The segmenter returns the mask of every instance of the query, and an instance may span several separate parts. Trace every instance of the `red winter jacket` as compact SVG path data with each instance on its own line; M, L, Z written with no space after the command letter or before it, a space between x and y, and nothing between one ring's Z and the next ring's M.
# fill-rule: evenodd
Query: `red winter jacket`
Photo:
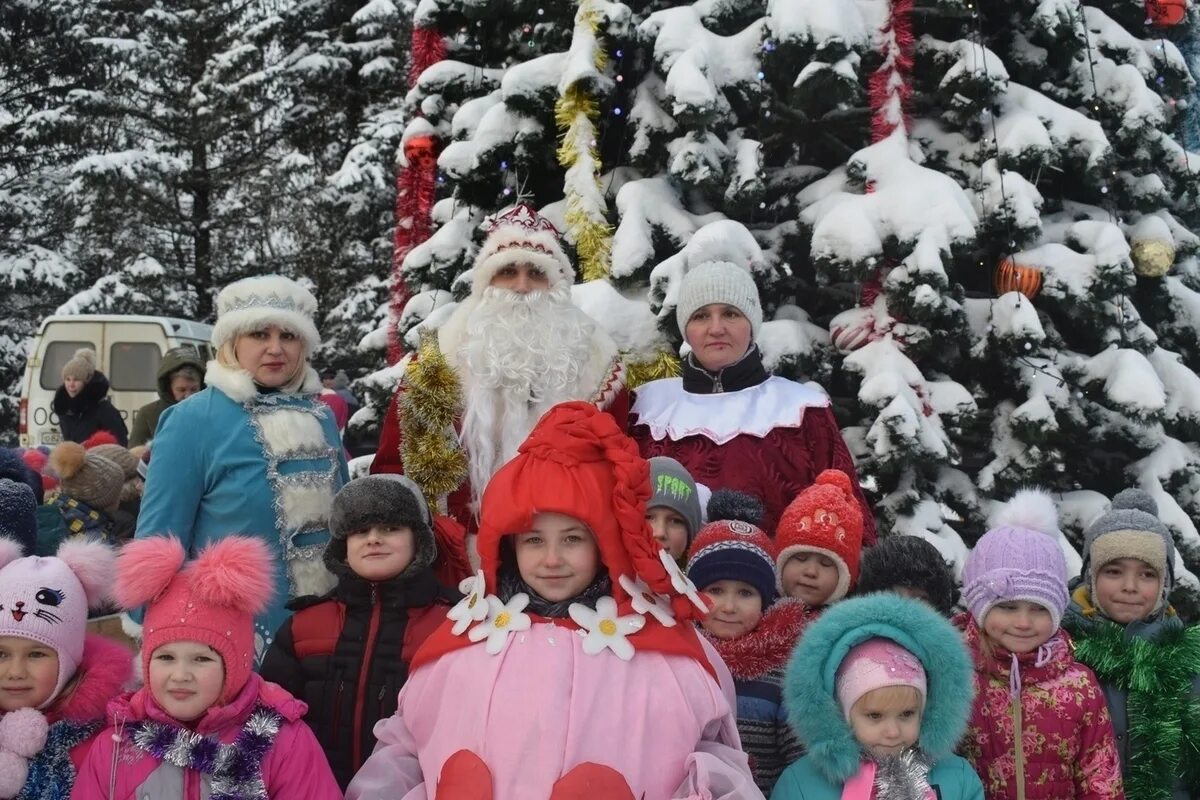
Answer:
M986 654L977 623L966 613L956 618L975 661L976 700L962 750L983 782L986 800L1015 800L1020 796L1030 800L1124 800L1118 753L1105 699L1097 679L1089 668L1074 659L1071 637L1062 629L1037 651L1016 656L1019 667L1015 683L1012 679L1012 654L995 647L990 655ZM1015 747L1014 723L1020 721L1022 748ZM1018 795L1018 782L1024 774L1024 794ZM1018 692L1019 703L1013 702L1013 688Z

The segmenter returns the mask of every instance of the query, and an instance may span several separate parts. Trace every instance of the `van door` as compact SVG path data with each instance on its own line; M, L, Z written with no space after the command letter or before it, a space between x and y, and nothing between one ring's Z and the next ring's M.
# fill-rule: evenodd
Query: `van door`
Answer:
M170 345L161 324L145 320L127 322L119 321L107 321L104 327L106 373L110 382L110 400L120 413L128 429L132 429L137 410L158 398L157 373L163 354Z

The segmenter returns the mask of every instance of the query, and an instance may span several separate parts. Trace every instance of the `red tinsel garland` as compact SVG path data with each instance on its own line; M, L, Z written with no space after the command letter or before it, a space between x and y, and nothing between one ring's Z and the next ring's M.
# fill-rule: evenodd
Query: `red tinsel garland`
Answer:
M399 170L396 178L395 233L389 292L388 360L393 365L403 357L405 350L398 328L400 317L411 295L402 270L404 259L413 248L429 238L431 231L431 213L436 190L436 159L438 142L431 136L418 136L404 143L406 167ZM411 37L411 61L408 82L410 88L414 86L424 70L446 57L446 44L439 31L432 27L414 27Z
M915 38L912 29L912 18L913 0L891 0L888 25L882 30L885 38L881 48L883 62L869 80L869 98L872 111L872 144L890 136L902 123L907 131L909 124L908 113L909 101L912 93L911 76Z

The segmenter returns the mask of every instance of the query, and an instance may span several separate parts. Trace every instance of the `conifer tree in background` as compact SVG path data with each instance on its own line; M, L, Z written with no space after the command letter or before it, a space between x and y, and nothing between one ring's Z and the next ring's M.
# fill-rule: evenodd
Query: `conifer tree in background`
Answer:
M25 363L25 347L42 318L52 313L84 278L84 269L66 245L73 223L69 207L54 200L68 181L73 148L89 137L88 124L72 108L71 95L91 89L101 76L83 55L79 39L72 35L70 18L59 3L20 1L0 4L0 443L17 430L17 404Z
M672 316L677 281L695 262L716 256L743 263L755 274L769 309L761 343L770 367L795 378L820 380L831 392L887 532L926 536L960 565L994 503L1025 483L1045 484L1061 495L1066 535L1078 544L1081 528L1120 487L1138 485L1154 493L1184 557L1180 599L1191 614L1200 609L1200 537L1190 519L1200 513L1197 275L1199 158L1175 141L1193 84L1179 50L1141 1L980 4L972 0L823 3L702 0L603 6L608 20L629 12L628 34L603 39L609 61L596 85L606 219L614 226L608 282L620 292L577 286L576 300L621 335L639 318L631 303L658 315L659 329L641 339L671 350L681 340ZM454 99L448 144L439 161L444 180L433 237L410 255L405 272L417 294L404 324L426 317L469 263L464 234L474 233L479 212L508 204L494 165L476 157L481 142L522 140L529 122ZM559 186L537 185L533 201L560 218L569 178ZM510 87L540 66L535 60L480 77ZM447 67L423 79L447 84Z

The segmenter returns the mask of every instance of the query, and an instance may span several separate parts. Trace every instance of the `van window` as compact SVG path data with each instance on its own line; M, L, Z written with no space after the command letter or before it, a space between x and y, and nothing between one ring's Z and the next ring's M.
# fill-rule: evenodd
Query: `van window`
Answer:
M109 362L110 368L109 378L111 387L115 390L157 392L157 373L161 358L161 352L158 344L143 342L119 342L111 345Z
M72 358L77 350L83 348L95 349L94 343L87 341L53 341L47 345L43 359L40 374L40 380L41 388L47 390L56 390L62 383L62 371L67 362Z

